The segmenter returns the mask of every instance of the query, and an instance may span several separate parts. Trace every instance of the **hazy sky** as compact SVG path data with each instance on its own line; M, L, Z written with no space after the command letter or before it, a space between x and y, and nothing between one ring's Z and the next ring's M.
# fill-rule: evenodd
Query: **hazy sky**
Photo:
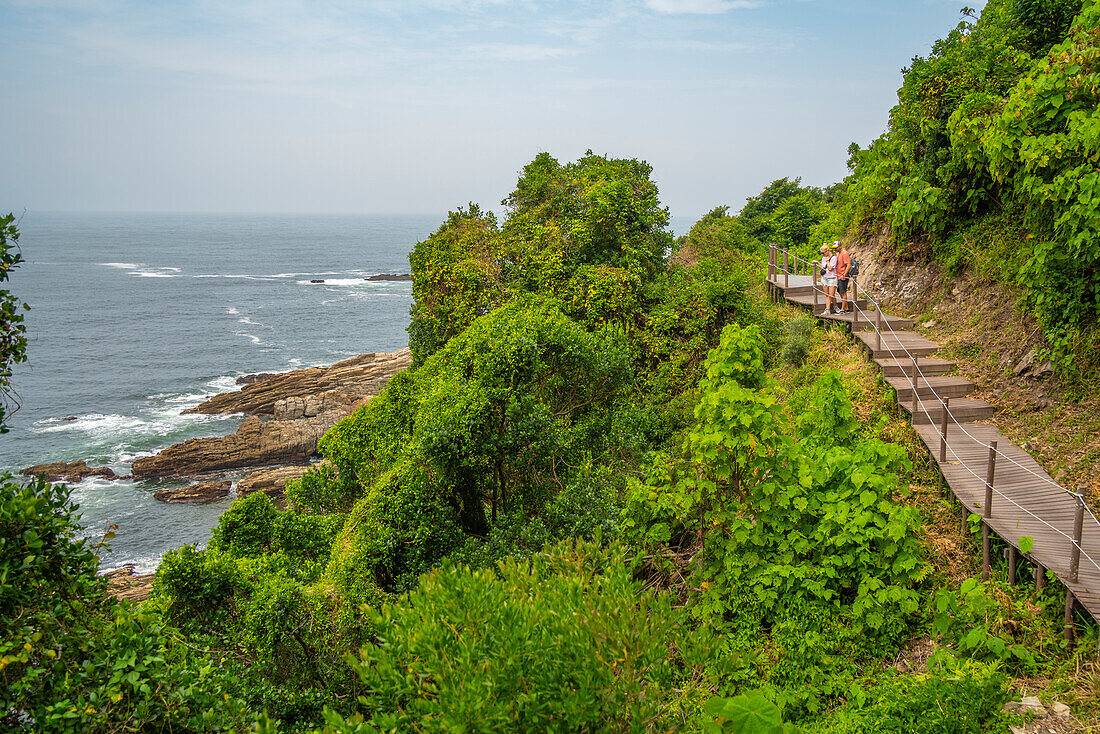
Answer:
M883 131L901 79L899 69L957 24L962 0L475 0L129 1L0 0L1 210L441 213L472 200L497 209L523 166L541 150L570 161L586 151L648 160L665 201L677 217L695 217L722 202L736 208L776 177L801 175L805 184L826 185L844 177L848 142L866 143Z

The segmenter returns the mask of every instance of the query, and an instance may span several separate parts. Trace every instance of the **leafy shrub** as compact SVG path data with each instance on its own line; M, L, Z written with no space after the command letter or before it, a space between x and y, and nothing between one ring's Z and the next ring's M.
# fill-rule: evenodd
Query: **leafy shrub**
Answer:
M855 688L852 703L840 711L823 726L813 730L830 734L906 734L917 731L950 734L976 734L988 730L1007 695L1007 678L996 665L957 659L941 648L929 659L927 672L914 675L893 677L879 682L866 693Z
M383 606L371 619L376 642L363 648L355 666L370 694L360 699L362 715L381 730L458 731L516 731L645 730L683 727L695 710L699 671L705 650L696 650L682 631L683 617L673 609L667 595L644 593L615 552L581 544L574 549L559 545L524 562L503 561L496 572L449 567L427 574L405 600ZM333 731L354 731L354 724L330 715ZM668 640L682 640L679 646L669 647Z
M807 316L799 316L787 322L783 327L786 334L786 339L781 354L782 359L789 364L797 367L802 365L811 346L811 339L816 327L815 319Z
M243 581L233 560L225 554L197 550L194 543L166 553L157 569L154 587L155 593L171 600L170 615L179 625L201 630L216 621L224 622L228 612L226 605Z
M258 556L271 549L276 517L278 513L271 498L262 492L256 492L245 498L233 502L230 508L220 516L218 524L213 533L210 544L212 548L224 551L233 556Z
M180 730L207 731L247 729L253 719L251 698L263 689L254 677L231 662L217 666L176 640L179 634L168 628L158 609L142 610L118 603L106 593L105 579L96 576L98 563L86 540L74 540L76 506L68 503L68 489L38 480L25 484L13 483L8 477L0 488L0 726L6 731L95 732Z
M804 427L802 441L784 433L773 392L765 383L762 356L755 330L730 325L708 359L695 426L684 443L684 459L669 466L664 458L657 458L645 483L631 483L623 524L626 536L657 557L668 556L661 548L703 547L695 578L704 590L695 607L704 620L721 628L768 628L790 604L826 604L868 636L888 643L903 634L919 600L913 586L923 575L915 533L920 521L916 510L893 502L899 472L908 468L903 448L875 441L857 439L853 414L834 373L819 381L812 409L799 423Z
M13 397L10 392L11 386L12 366L26 360L26 347L25 328L22 311L29 308L6 289L0 289L0 434L6 433L8 429L4 420ZM19 234L13 214L0 216L0 283L6 282L12 270L24 261L18 248Z
M1010 636L1003 637L995 634L993 628L997 621L994 612L999 612L999 604L986 592L986 586L973 577L963 582L958 590L947 588L937 590L933 604L933 630L943 641L951 643L968 656L975 659L993 659L1024 668L1034 667L1035 661L1034 656L1024 645L1013 643Z

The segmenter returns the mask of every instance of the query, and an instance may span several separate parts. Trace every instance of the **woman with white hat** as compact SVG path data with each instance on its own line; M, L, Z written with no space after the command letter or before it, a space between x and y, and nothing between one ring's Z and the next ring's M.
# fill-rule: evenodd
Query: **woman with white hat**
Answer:
M837 257L827 242L819 249L822 255L821 266L823 273L823 284L826 295L826 314L835 314L837 278Z

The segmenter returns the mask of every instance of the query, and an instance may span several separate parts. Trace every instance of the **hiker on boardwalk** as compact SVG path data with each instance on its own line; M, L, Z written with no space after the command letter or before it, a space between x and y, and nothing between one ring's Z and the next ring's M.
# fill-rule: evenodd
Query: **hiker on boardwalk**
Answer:
M839 248L839 252L837 255L837 293L839 294L841 301L840 313L849 313L853 310L848 305L848 298L847 293L849 281L849 272L851 268L851 257L842 241L835 241L833 244L834 249Z
M836 303L837 271L837 256L832 251L830 245L826 243L820 249L822 256L821 262L822 280L826 296L826 303L825 314L834 314Z

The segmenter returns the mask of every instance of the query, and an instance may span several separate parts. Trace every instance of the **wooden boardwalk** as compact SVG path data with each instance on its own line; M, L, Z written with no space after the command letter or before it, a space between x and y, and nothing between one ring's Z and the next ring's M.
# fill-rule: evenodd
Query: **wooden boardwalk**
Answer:
M968 380L954 375L955 363L935 357L939 345L910 330L912 321L880 312L875 305L860 295L855 314L832 315L824 313L825 295L814 274L818 264L796 259L774 247L770 248L767 285L772 298L810 309L819 320L842 323L881 368L885 381L894 388L901 408L911 416L914 428L937 465L947 487L969 512L983 516L983 575L988 575L991 564L989 534L994 534L1008 545L1009 583L1015 583L1016 559L1021 556L1033 565L1035 584L1042 585L1045 570L1051 571L1066 586L1065 631L1068 640L1073 631L1072 612L1075 601L1100 622L1100 523L1076 494L1060 487L1027 452L1014 444L990 423L994 410L986 401L967 397L975 387ZM1021 551L1021 538L1030 537L1034 542L1026 554Z

